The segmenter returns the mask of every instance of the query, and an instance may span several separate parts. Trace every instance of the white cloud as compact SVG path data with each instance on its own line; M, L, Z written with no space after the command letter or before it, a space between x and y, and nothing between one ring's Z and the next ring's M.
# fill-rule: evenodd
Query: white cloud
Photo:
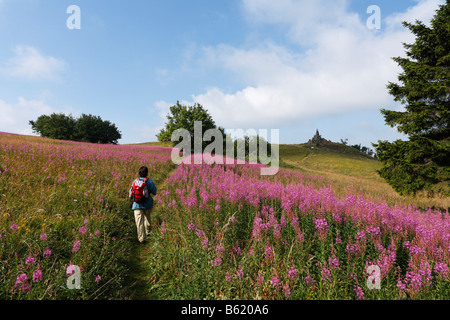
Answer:
M162 119L167 120L166 115L170 112L170 108L173 104L163 101L157 101L154 105L158 111L158 114ZM153 108L152 110L154 110Z
M288 31L289 47L275 44L268 40L255 49L244 49L222 44L217 46L203 48L200 61L208 67L215 66L233 73L247 83L246 87L234 92L226 92L220 88L211 88L200 94L192 95L193 100L206 107L218 124L226 128L247 127L280 127L286 125L298 124L312 117L348 112L353 110L376 109L393 105L392 98L387 92L386 85L389 81L397 81L397 75L401 71L391 58L397 56L404 56L403 42L411 42L415 39L410 32L399 25L401 21L417 17L428 22L437 8L438 0L424 0L406 11L386 18L381 31L369 30L366 26L366 22L357 15L348 11L345 1L297 1L243 0L243 6L249 19L257 23L267 23L284 26ZM294 49L307 44L309 49L301 51Z
M277 1L267 0L242 0L242 5L249 20L257 23L272 24L287 27L289 31L289 36L295 43L308 43L317 34L333 26L337 26L344 22L349 23L349 15L345 13L346 0L317 0L311 1L281 0ZM343 16L348 20L341 20Z
M390 16L386 18L386 22L391 29L398 28L403 28L402 23L404 21L413 23L417 20L421 21L429 26L430 17L434 15L435 11L438 10L439 6L443 4L443 0L416 0L418 4L409 8L404 12L395 13Z
M34 80L37 79L48 79L53 80L58 79L60 73L67 69L67 65L63 60L55 58L51 56L45 56L36 48L29 46L16 46L14 49L14 55L2 68L2 73L10 76Z
M17 103L13 104L0 100L0 125L1 131L5 132L21 134L32 135L32 130L29 124L29 120L35 120L40 116L44 114L50 115L52 113L76 114L72 107L66 107L65 109L59 110L53 108L48 105L42 100L28 100L22 97L19 97Z

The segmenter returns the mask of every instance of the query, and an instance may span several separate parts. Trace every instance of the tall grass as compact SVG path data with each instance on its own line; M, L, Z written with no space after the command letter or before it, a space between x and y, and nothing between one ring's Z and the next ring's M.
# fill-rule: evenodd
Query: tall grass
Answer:
M126 290L127 266L131 244L130 237L134 235L134 222L127 197L127 191L140 165L147 165L151 176L156 182L162 179L172 167L169 149L147 146L112 146L69 142L23 136L0 134L0 299L95 299L128 298ZM67 285L67 269L71 264L81 268L81 289L72 291Z

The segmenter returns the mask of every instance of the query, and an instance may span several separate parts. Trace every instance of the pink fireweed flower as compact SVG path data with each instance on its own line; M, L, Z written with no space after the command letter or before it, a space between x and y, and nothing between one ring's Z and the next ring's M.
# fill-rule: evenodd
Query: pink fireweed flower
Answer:
M274 290L278 290L278 289L281 285L281 283L278 277L274 275L274 276L271 277L271 282L270 282L272 287L273 287Z
M189 232L193 232L195 229L195 225L193 223L189 223L188 226L188 230Z
M28 278L26 274L25 273L21 273L23 274L18 275L16 279L15 286L16 287L23 291L30 291L31 289L31 284L29 287L28 282Z
M334 268L338 269L340 266L339 261L337 257L331 257L331 255L328 259L328 263L329 267L333 269Z
M44 240L43 241L47 240L47 234L45 233L40 235L40 240Z
M95 279L95 282L99 282L101 280L101 276L99 275L97 275Z
M422 277L420 274L413 271L408 271L405 278L406 291L413 297L414 297L419 293L422 288Z
M313 217L313 220L315 224L316 229L319 230L328 230L328 226L327 221L325 218L321 218L323 219Z
M254 220L253 227L252 236L257 239L259 240L261 237L261 236L263 229L263 221L261 217L256 216Z
M293 266L292 265L287 274L289 279L292 281L295 281L297 279L298 275L297 269Z
M421 247L414 245L410 245L408 249L409 249L410 256L419 256L424 254L425 253L425 249Z
M327 236L327 232L329 228L328 223L327 225L327 220L323 218L324 219L321 219L313 217L313 219L314 223L319 235L319 239L324 240L325 240Z
M335 212L332 213L332 218L334 222L339 223L343 223L345 218L341 217L341 215L339 213Z
M281 227L285 228L287 224L286 219L287 218L283 215L280 220L280 223Z
M357 278L357 274L351 273L349 275L349 279L350 279L357 282L358 281Z
M33 273L33 282L37 282L43 279L42 271L39 269L37 270Z
M410 263L410 270L408 270L405 277L404 282L406 288L406 292L408 292L413 299L417 294L419 294L422 289L425 289L430 287L432 283L432 278L431 269L428 262L422 262L420 267L415 266Z
M349 254L351 256L355 257L359 255L361 251L358 245L354 244L347 244L346 249L347 254Z
M239 247L235 247L234 250L234 254L239 255L241 255L241 248Z
M329 269L327 268L323 268L321 272L322 281L326 281L331 282L331 273Z
M212 263L212 267L220 266L222 263L222 259L220 257L216 257L213 261Z
M366 229L367 234L368 234L373 238L374 238L381 235L381 232L380 227L368 226Z
M35 260L33 256L31 255L29 255L26 259L25 264L27 265L34 264L35 262Z
M236 272L236 277L239 281L243 281L241 280L244 279L244 273L242 269L238 269Z
M99 236L100 235L100 231L98 230L97 230L94 232L95 236Z
M387 250L380 244L379 243L378 249L380 252L379 258L377 259L375 264L380 267L381 271L381 276L382 278L386 276L393 267L395 265L396 259L396 248L389 246L389 249ZM366 268L367 266L367 261L366 263Z
M294 216L292 219L291 223L294 229L294 230L298 230L299 224L299 218L298 216Z
M357 240L361 240L363 242L367 241L366 240L366 236L364 231L361 231L357 233L356 238Z
M80 249L81 245L81 241L78 240L74 242L72 252L78 252Z
M443 278L447 277L449 273L449 271L448 267L446 263L437 263L435 267L434 266L434 270L438 277Z
M273 214L269 214L268 217L270 227L275 227L276 224L277 226L277 223L278 225L277 220Z
M364 293L361 287L355 285L354 290L354 291L356 295L357 300L365 300Z
M203 239L201 242L203 248L206 249L208 248L209 241L207 239Z
M185 200L187 200L187 206L190 208L195 208L193 207L197 206L198 202L196 197L189 197ZM161 198L160 201L162 202Z
M297 234L296 239L300 242L298 243L303 243L304 239L304 237L302 233L302 232L299 231Z
M312 287L314 285L314 281L310 275L309 273L304 279L305 284L309 287Z
M232 276L227 272L225 276L225 280L228 282L230 282L232 280Z
M203 237L204 233L201 229L197 229L196 234L198 238L199 238Z
M44 251L43 256L44 257L50 257L51 255L51 250L48 248Z
M427 287L431 286L432 282L432 273L431 268L428 262L422 262L418 272L423 278L424 285Z
M404 291L406 291L406 286L403 281L399 280L398 281L396 285L398 288Z
M291 295L291 291L289 285L290 284L286 284L283 288L284 289L284 293L287 298Z
M87 229L83 226L79 228L79 232L81 235L85 235L87 231Z
M10 226L10 230L18 230L18 225L14 223Z
M220 244L221 245L217 245L215 249L216 249L217 255L221 256L225 250L224 246Z

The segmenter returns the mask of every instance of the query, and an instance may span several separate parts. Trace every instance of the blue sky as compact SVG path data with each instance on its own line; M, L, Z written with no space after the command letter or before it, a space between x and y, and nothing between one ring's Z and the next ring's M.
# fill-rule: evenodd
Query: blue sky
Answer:
M166 1L136 0L127 1L81 0L0 0L0 131L32 135L28 121L37 119L38 115L62 112L78 116L83 113L97 115L116 124L122 133L121 143L156 141L155 135L163 126L170 106L179 101L188 105L198 102L208 109L217 124L227 129L280 129L280 143L304 143L319 129L323 137L335 141L347 138L350 144L369 145L380 140L393 140L405 137L386 125L379 108L396 109L401 108L387 92L386 85L389 81L396 82L400 70L390 57L404 55L403 42L413 42L413 36L401 26L401 21L423 20L427 24L443 0L352 0L216 0ZM66 11L71 4L80 7L81 29L68 30L66 23L70 15ZM375 4L381 9L381 26L380 30L368 29L366 22L372 14L366 8Z

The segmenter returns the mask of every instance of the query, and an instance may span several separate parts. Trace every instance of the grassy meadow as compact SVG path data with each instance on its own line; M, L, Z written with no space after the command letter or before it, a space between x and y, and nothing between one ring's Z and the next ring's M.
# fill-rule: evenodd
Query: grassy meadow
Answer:
M0 134L0 299L103 299L130 298L126 283L129 274L127 265L135 233L134 221L127 198L130 185L141 165L147 165L155 183L159 183L173 167L170 157L170 149L147 146L110 146L79 143L16 135ZM81 275L81 289L69 290L67 284L68 277L67 270L70 265L80 266Z
M356 193L361 192L368 199L376 201L385 201L392 205L397 204L408 206L413 205L425 208L433 207L438 208L450 208L450 198L437 195L431 197L427 197L423 195L411 196L400 196L378 174L377 170L381 169L381 163L350 147L342 145L338 146L334 145L334 149L322 148L312 148L304 143L299 145L280 145L280 161L284 167L292 169L322 177L328 181L337 195L345 197L348 192Z
M170 156L171 149L156 143L116 146L79 143L0 133L0 299L276 299L352 299L448 299L450 295L450 220L448 209L449 199L399 197L375 172L381 166L377 161L346 150L312 149L304 145L280 145L280 159L283 166L276 176L260 176L260 165L226 165L210 164L173 166ZM137 245L135 226L127 193L140 165L147 165L158 190L152 222L152 231L145 245ZM81 267L81 289L69 289L67 269L72 265ZM379 290L368 287L368 276L380 282ZM378 278L367 272L370 266L378 266Z

